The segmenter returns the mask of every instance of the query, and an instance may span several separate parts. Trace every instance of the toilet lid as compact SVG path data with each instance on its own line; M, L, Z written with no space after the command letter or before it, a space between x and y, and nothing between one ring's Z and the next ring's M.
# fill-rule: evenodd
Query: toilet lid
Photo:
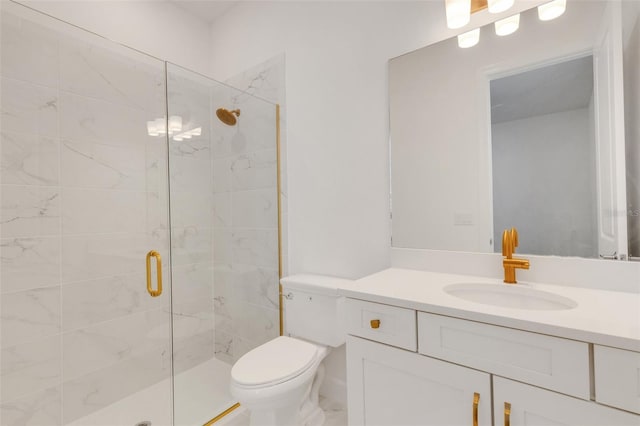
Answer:
M255 386L284 381L299 374L309 368L316 358L318 348L310 343L284 336L280 336L252 350L241 357L234 365L231 372L232 379L237 383L243 385Z

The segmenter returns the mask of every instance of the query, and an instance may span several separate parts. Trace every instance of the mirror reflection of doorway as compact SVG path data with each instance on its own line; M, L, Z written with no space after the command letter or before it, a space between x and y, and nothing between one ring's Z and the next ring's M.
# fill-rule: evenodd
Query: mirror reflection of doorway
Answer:
M593 56L589 55L560 62L495 79L490 82L491 102L491 133L493 180L494 240L499 241L502 230L515 226L522 235L520 251L524 253L569 256L598 257L598 240L597 223L598 211L596 195L598 190L596 160ZM501 250L497 244L495 250Z

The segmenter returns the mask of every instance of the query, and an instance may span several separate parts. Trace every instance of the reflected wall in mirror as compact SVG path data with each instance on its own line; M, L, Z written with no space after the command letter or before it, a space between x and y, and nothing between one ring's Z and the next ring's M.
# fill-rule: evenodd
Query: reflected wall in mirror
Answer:
M638 130L630 136L629 127L638 126L638 78L622 79L630 72L638 73L638 52L631 61L627 50L638 47L638 2L569 1L564 15L550 22L539 22L535 8L522 14L519 31L506 37L495 36L492 24L481 29L480 43L471 49L459 49L455 37L390 60L390 109L393 225L393 247L399 247L480 252L501 251L499 236L504 228L516 226L520 229L520 253L590 257L614 255L620 259L634 253L632 219L634 198L628 193L638 181L638 149L627 148L626 167L628 186L625 181L625 113L627 114L627 141L637 146Z

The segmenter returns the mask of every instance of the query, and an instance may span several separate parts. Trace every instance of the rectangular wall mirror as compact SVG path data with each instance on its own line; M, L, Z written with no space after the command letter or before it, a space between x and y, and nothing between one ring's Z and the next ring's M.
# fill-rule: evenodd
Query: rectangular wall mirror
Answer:
M519 253L624 260L640 256L640 220L638 216L640 169L638 152L640 87L640 3L632 1L568 1L565 13L553 21L540 21L535 7L521 14L519 30L507 36L496 36L493 24L480 28L480 43L470 48L459 48L456 36L390 60L390 124L392 189L392 243L393 247L499 253L502 230L515 226L520 232Z

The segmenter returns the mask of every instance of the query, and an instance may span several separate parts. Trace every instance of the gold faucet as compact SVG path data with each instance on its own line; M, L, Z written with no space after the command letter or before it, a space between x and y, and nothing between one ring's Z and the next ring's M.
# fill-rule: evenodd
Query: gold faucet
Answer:
M504 273L504 283L514 284L517 283L516 278L516 269L529 269L530 265L529 260L520 258L513 258L513 254L518 244L518 234L516 228L513 228L504 230L502 238L502 254L504 257L503 261Z

